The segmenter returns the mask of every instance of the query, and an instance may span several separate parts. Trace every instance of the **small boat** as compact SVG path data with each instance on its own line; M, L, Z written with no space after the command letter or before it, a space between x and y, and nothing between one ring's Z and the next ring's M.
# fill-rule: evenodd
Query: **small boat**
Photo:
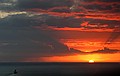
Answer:
M17 72L18 73L16 69L13 71L14 72L7 75L5 76L17 76Z
M17 70L15 69L13 74L17 74L19 72L15 71Z

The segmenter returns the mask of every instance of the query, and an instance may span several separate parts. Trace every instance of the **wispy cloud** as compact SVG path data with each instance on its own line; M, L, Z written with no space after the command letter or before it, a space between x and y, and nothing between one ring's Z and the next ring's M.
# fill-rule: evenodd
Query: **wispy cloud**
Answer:
M23 12L25 11L21 12L14 11L12 12L8 12L0 11L0 18L4 18L8 16L14 15L25 14L28 12Z

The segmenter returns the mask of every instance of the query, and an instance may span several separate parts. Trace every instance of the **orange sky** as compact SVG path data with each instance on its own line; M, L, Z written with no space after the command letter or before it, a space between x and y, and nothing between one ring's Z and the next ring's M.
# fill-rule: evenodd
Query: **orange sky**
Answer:
M88 62L90 60L94 60L96 62L120 62L120 53L115 53L117 54L94 54L80 55L66 56L60 56L46 57L40 58L42 57L34 59L33 59L30 61L37 62L35 61L39 61L42 62L40 61L47 62Z
M45 33L69 48L73 48L73 49L85 52L90 52L105 48L106 47L107 47L111 49L116 49L120 50L120 36L113 36L112 38L117 37L113 40L111 40L111 44L104 45L107 40L109 41L109 36L110 38L113 31L116 27L119 28L120 19L119 6L119 1L95 0L77 0L77 2L73 0L65 1L66 2L61 3L60 4L60 5L52 7L46 9L42 8L32 8L25 10L28 12L33 12L42 14L46 14L50 16L52 16L53 17L49 19L49 17L48 16L48 21L45 19L44 24L43 24L40 26L33 27L41 30ZM92 59L93 60L97 62L120 62L120 53L109 54L107 53L101 54L97 53L99 54L82 54L69 56L57 56L37 58L37 60L35 59L33 59L33 61L37 61L54 62L87 62ZM59 4L59 1L54 1L53 4L55 3ZM43 0L43 2L48 2L44 0ZM118 32L120 32L120 29L118 29ZM70 3L68 2L72 2L72 4ZM46 23L45 23L46 21L48 22Z
M120 39L119 37L116 39L110 44L104 45L105 41L108 39L111 34L113 29L99 29L93 30L76 28L52 28L53 32L51 31L49 31L50 36L51 35L62 43L66 45L70 48L73 48L81 51L88 52L94 51L99 49L103 49L105 47L109 47L111 49L119 49L120 51ZM88 62L90 60L94 60L96 62L120 62L120 53L106 54L107 53L103 54L99 54L100 53L96 54L78 54L70 56L60 56L44 57L43 57L39 59L38 57L37 61L40 61L38 60L45 62ZM32 60L35 61L35 59Z
M67 28L50 28L54 30L55 31L51 32L53 31L49 32L52 36L53 37L57 39L62 43L66 45L70 48L73 48L79 50L90 52L90 51L94 51L100 49L102 49L104 47L108 47L112 49L120 49L120 44L119 46L120 42L120 37L119 37L112 42L111 44L107 45L105 45L106 40L109 38L113 30L114 29L92 29L76 28L71 28L65 27Z
M40 62L38 61L45 62L88 62L89 60L93 60L96 62L120 62L120 10L119 6L120 2L119 0L10 0L12 1L6 0L2 0L0 3L0 57L0 61L33 61ZM105 50L104 47L108 47Z

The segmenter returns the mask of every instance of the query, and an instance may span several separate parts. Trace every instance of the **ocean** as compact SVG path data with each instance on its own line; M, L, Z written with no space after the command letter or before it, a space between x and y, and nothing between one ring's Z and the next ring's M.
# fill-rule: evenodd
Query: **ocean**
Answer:
M17 73L18 72L16 76L120 76L120 63L76 63L78 62L74 63L63 63L65 62L61 63L62 62L58 63L60 62L52 63L35 63L31 62L21 63L13 62L15 63L0 63L0 76L12 76L11 74L13 73L16 68Z

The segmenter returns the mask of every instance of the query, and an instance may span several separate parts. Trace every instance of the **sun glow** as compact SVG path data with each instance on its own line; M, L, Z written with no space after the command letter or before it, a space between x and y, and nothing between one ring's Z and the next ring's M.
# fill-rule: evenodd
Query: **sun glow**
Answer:
M24 61L29 61L38 62L38 61L42 62L40 61L45 62L84 62L91 63L104 62L116 62L120 61L120 53L115 53L117 54L94 54L82 55L84 54L79 55L67 56L59 56L45 57L40 58L42 57L38 58L33 59L35 58L31 59L31 58ZM115 58L112 58L113 57Z
M94 60L89 60L89 63L94 63Z

